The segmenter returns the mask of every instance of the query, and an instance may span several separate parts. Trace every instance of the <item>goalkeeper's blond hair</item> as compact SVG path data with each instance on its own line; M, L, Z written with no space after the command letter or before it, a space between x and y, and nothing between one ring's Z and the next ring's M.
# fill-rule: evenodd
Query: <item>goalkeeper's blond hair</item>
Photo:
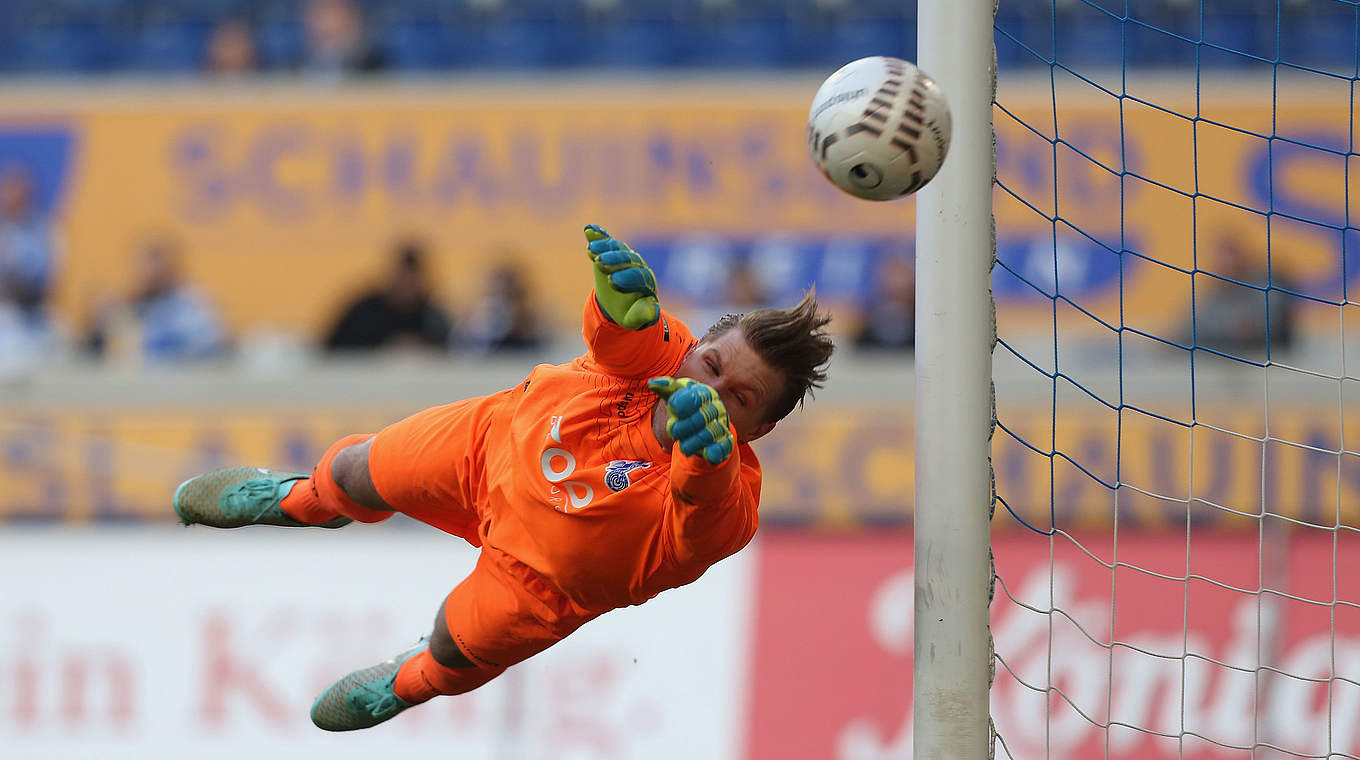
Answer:
M740 314L727 314L705 332L703 340L708 341L734 328L740 329L744 337L760 358L784 376L784 387L772 403L766 415L765 422L776 422L784 418L811 396L813 388L821 388L827 377L826 367L834 350L834 342L825 328L831 319L830 315L819 311L814 288L807 292L800 303L790 308L763 308Z

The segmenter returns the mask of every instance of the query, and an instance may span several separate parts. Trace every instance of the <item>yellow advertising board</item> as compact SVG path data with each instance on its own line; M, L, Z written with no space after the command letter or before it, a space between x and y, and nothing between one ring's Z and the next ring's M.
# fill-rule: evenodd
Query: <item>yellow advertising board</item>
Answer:
M848 306L872 293L874 255L912 239L914 202L873 204L848 198L824 181L805 154L805 122L813 83L784 80L723 83L691 81L500 85L422 84L345 88L167 86L136 90L34 88L0 95L0 163L29 160L43 176L43 200L59 220L63 245L55 293L59 316L77 326L94 300L127 289L137 248L150 238L168 238L182 245L188 275L219 304L235 332L282 328L316 335L353 291L379 276L395 243L412 237L429 242L440 296L458 310L473 300L491 263L510 259L525 267L546 311L571 333L588 280L579 228L594 221L636 242L657 267L664 294L677 302L703 297L733 258L758 258L779 297L815 281L832 302ZM1144 97L1119 98L1089 86L1052 88L1045 80L1002 89L996 113L998 176L995 207L1000 260L995 285L1004 323L1012 329L1052 330L1054 296L1062 296L1089 313L1072 326L1088 332L1123 326L1165 334L1191 301L1191 270L1215 269L1218 241L1235 234L1262 260L1270 243L1272 275L1307 300L1305 319L1315 326L1333 325L1344 282L1360 270L1352 255L1348 193L1349 99L1313 87L1268 91L1170 84Z
M37 128L70 132L72 153L58 207L66 244L60 279L61 312L75 316L93 293L126 284L134 251L147 238L165 235L183 243L190 275L223 307L233 328L321 326L350 291L383 271L390 247L409 237L429 242L443 296L463 304L482 286L481 275L493 261L509 258L525 264L547 308L572 328L590 283L580 227L594 221L631 238L696 231L738 233L773 231L829 232L845 228L907 235L911 208L855 203L824 182L805 155L801 94L715 93L701 87L602 87L573 89L434 87L358 90L147 93L137 98L24 101L0 105L0 129Z

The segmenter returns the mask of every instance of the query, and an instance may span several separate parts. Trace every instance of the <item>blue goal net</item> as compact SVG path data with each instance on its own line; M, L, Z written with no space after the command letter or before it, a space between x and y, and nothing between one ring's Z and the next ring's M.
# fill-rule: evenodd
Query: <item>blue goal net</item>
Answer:
M994 553L997 578L992 620L997 661L992 703L997 758L1360 758L1360 350L1357 239L1355 90L1360 63L1360 7L1340 0L1169 0L1126 2L1000 0L996 18L997 256L993 284L997 305Z

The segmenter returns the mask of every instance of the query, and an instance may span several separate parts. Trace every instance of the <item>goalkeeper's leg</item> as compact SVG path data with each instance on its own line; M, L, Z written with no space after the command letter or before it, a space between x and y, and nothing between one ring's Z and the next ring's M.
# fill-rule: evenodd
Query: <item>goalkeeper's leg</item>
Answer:
M315 725L327 731L345 731L366 728L382 723L408 708L427 701L436 696L463 694L478 688L504 672L505 667L480 666L467 658L454 643L445 622L447 600L440 608L432 634L422 638L413 646L378 664L349 673L329 686L313 703L311 717Z
M340 527L353 521L378 522L394 514L373 488L367 472L367 452L372 435L351 435L335 443L323 456L311 475L246 467L223 468L200 475L181 484L174 494L174 508L183 523L228 528L256 525Z
M315 725L326 730L341 731L366 728L390 719L406 709L439 696L463 694L476 689L503 673L508 667L546 649L598 614L577 607L525 566L493 550L485 550L473 572L451 592L437 614L432 634L414 647L376 665L350 673L332 684L315 701L310 714Z

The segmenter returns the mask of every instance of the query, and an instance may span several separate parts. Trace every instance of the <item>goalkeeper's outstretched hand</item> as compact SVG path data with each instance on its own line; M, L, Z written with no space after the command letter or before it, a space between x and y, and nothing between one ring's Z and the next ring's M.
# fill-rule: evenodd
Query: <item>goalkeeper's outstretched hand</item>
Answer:
M642 258L625 243L613 238L598 225L585 226L589 255L594 265L595 293L598 302L605 314L615 323L632 330L640 330L657 323L660 313L655 275Z
M648 388L662 398L668 410L667 433L679 446L682 453L689 456L700 456L713 465L718 465L731 455L734 445L728 415L720 397L712 387L691 379L664 376L650 379Z

